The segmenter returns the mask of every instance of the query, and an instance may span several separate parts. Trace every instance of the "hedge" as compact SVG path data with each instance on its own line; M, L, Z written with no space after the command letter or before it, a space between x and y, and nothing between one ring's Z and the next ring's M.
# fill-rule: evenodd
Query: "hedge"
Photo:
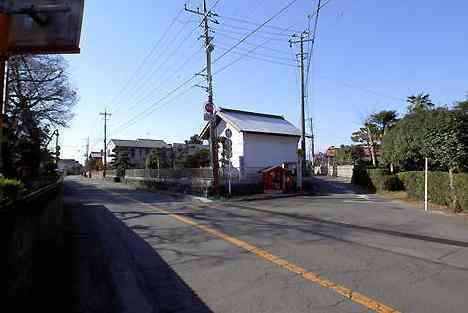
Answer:
M428 198L430 202L443 205L451 206L453 197L450 191L449 174L446 172L428 172ZM420 200L424 200L425 182L425 173L422 171L417 171L413 172L403 172L398 174L398 176L403 183L405 189L409 196ZM459 174L454 174L454 185L457 198L457 206L453 209L461 209L468 210L468 173L461 173Z
M386 190L391 191L402 190L403 187L401 182L397 176L388 174L387 170L381 169L368 169L360 167L355 167L353 171L352 183L363 187L367 189L371 192L380 192Z
M20 195L24 190L24 185L20 181L0 178L0 203L10 202L11 201L15 201Z
M461 209L468 211L468 173L463 173L461 174L456 174L455 177L455 190L456 188L457 199Z
M352 183L364 187L371 192L392 191L405 190L410 197L424 201L425 183L425 173L422 171L406 172L402 172L396 175L390 175L386 170L380 169L368 169L360 167L355 167L353 174ZM443 205L452 206L453 195L451 195L449 184L449 173L435 171L428 173L428 197L430 202ZM468 173L454 174L454 184L457 203L455 209L459 209L468 210Z

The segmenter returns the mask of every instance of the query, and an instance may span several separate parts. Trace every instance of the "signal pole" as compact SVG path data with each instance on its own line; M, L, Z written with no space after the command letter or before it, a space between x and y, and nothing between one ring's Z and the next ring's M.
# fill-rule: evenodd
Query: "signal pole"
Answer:
M103 163L104 167L103 172L103 178L107 177L106 176L107 162L107 124L108 116L111 116L111 114L107 112L107 109L105 109L104 113L100 113L100 115L104 116L104 144L103 159L104 157Z
M219 23L213 18L218 15L208 10L206 0L203 0L203 12L198 8L195 10L189 9L185 4L185 11L201 16L202 16L202 23L199 25L203 27L203 34L206 57L206 80L208 85L205 89L208 94L208 100L205 108L210 108L212 114L209 122L210 124L210 145L211 163L213 174L213 181L214 193L218 195L219 189L219 173L218 150L218 143L216 133L216 116L214 108L212 74L212 60L211 55L214 49L213 41L213 37L210 36L209 22L217 24Z
M302 163L301 165L302 169L302 175L305 176L306 168L306 150L305 117L305 83L304 66L304 62L306 55L304 52L304 43L313 40L309 38L309 34L307 31L303 31L300 35L293 34L291 39L289 41L291 48L293 44L300 44L300 53L297 55L300 57L301 79L301 147L302 153L301 157Z

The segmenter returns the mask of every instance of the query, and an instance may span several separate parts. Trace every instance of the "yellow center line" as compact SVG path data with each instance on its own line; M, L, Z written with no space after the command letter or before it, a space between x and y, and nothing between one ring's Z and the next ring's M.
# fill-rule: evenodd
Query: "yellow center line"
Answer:
M257 247L242 240L233 237L207 226L200 224L193 220L170 212L154 205L142 202L133 198L122 195L121 194L100 188L100 189L129 200L144 206L159 210L168 216L181 222L197 228L205 232L230 243L236 246L252 253L257 256L291 272L298 274L306 280L325 288L332 290L337 293L356 303L360 304L367 308L380 313L400 313L399 311L365 295L320 276L286 260L280 257L276 256L265 250Z

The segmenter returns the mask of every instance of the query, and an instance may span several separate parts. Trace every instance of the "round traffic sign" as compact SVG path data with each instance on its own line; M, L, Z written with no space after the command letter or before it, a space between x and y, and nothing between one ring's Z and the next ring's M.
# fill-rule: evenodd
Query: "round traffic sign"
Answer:
M205 111L209 113L213 113L214 111L214 107L212 103L207 102L205 105Z

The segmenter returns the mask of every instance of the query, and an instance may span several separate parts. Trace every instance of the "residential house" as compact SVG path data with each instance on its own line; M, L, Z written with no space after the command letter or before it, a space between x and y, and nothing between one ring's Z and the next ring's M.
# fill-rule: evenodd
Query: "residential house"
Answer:
M101 160L102 162L102 154L104 153L100 152L91 152L89 156L89 159L90 161L95 160Z
M298 160L298 145L301 135L300 130L282 116L223 108L219 108L216 113L216 133L218 137L222 136L225 137L226 130L230 129L232 133L232 157L230 161L233 171L237 174L241 180L248 179L261 179L261 170L273 166L285 163L292 163L296 164ZM206 124L200 135L202 139L208 140L209 136L209 124ZM221 151L219 151L220 157L221 160Z
M108 159L108 164L113 161L117 154L121 153L125 153L128 155L129 163L135 168L145 168L145 163L147 158L154 150L164 148L171 148L171 146L162 140L144 139L130 140L112 139L108 145L108 149L107 153Z
M67 175L79 175L82 173L83 169L82 165L77 161L73 159L61 159L58 161L57 168L58 170L64 173L65 177Z

